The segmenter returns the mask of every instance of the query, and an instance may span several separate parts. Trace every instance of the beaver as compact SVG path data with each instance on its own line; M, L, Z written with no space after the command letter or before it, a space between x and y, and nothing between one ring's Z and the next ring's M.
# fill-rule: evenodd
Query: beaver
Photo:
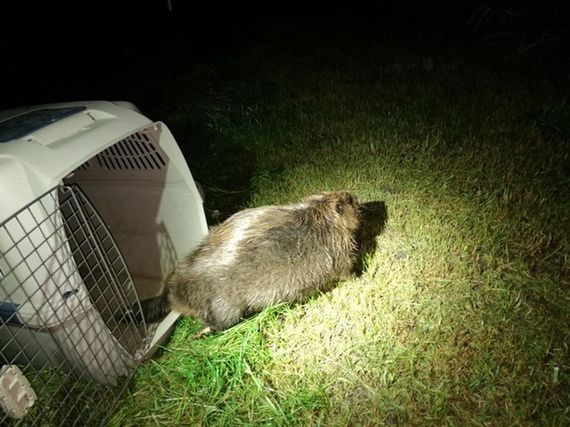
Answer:
M166 280L165 291L158 300L148 300L141 303L146 321L152 321L171 310L200 319L206 326L205 332L225 330L247 317L277 303L302 301L314 293L327 290L331 284L350 274L355 262L357 244L355 238L359 223L359 205L356 197L348 191L330 191L309 196L294 204L284 205L272 205L247 209L237 212L221 224L213 228L207 238L190 254L178 262L174 270Z

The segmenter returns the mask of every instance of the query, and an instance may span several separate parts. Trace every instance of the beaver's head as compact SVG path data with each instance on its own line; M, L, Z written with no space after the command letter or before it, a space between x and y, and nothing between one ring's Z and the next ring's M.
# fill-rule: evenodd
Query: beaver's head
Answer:
M344 190L336 191L324 192L307 197L304 201L316 207L326 213L326 217L335 221L341 221L343 225L353 232L359 224L359 204L356 196L349 192Z

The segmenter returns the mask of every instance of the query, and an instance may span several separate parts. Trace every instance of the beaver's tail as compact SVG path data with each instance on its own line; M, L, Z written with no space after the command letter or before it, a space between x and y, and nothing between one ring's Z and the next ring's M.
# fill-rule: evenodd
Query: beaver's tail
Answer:
M143 324L143 319L146 324L160 321L170 312L167 301L166 292L160 295L146 300L140 301L140 311L137 303L133 304L126 312L121 313L119 321L122 323L126 323Z

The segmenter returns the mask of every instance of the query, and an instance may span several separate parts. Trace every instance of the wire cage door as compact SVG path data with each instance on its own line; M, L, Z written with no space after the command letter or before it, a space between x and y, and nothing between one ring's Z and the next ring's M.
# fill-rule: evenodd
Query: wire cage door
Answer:
M0 423L84 425L101 423L111 413L148 344L148 334L133 281L121 254L108 228L79 187L61 185L37 198L0 225L0 349L2 360L0 372L0 402L5 412L0 414Z

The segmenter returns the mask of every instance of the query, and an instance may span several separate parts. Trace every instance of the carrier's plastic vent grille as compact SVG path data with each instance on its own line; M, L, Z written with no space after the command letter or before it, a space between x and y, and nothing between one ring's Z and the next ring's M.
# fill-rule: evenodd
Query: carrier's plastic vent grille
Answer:
M161 155L149 137L144 133L137 132L120 141L97 155L97 159L100 166L106 169L134 169L145 170L152 169L159 170L165 167L166 163Z
M91 167L91 165L88 160L87 162L86 162L79 166L76 170L89 170Z

